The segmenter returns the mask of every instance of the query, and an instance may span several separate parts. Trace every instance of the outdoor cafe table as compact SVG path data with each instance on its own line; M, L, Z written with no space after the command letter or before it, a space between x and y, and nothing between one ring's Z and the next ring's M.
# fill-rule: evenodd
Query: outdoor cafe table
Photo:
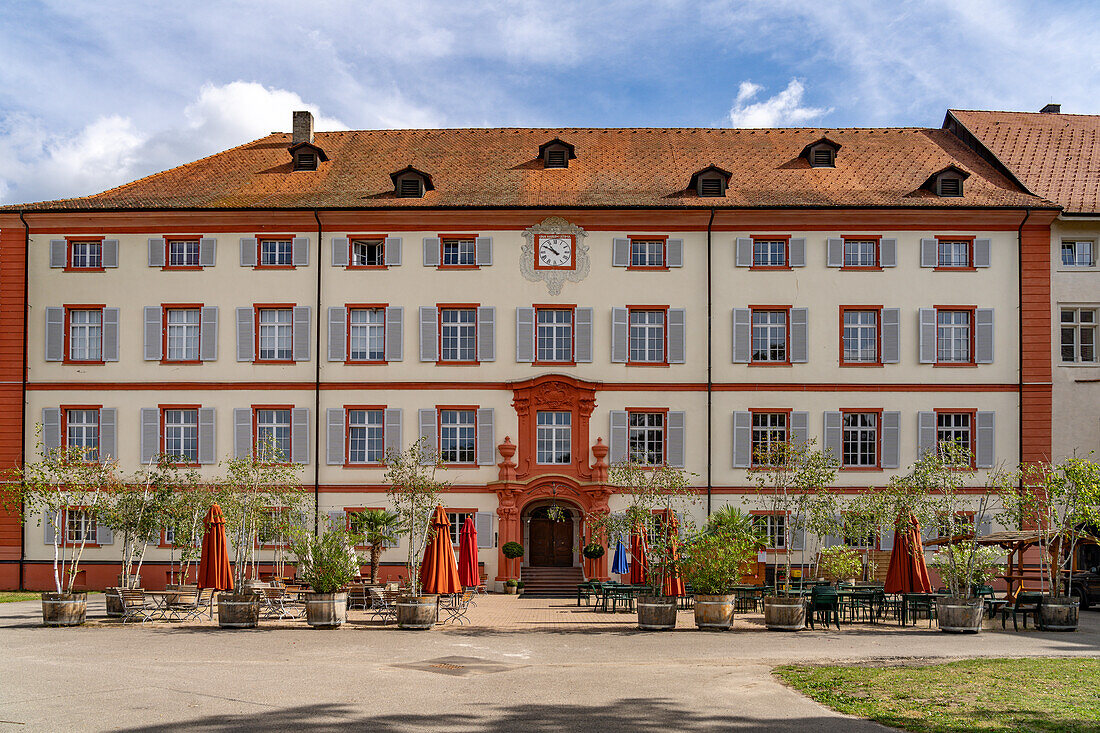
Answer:
M150 618L156 617L157 620L166 620L170 603L177 601L181 594L181 591L171 591L167 590L163 591L145 590L143 592L145 597L150 599L154 604L150 614Z
M931 602L947 596L949 594L938 592L933 592L929 593L905 593L901 594L901 609L899 615L899 624L905 626L908 622L910 604L914 601L923 602ZM912 623L916 624L917 620L915 617Z
M876 617L881 612L881 608L875 609L873 603L877 595L883 590L880 588L842 588L837 591L838 596L842 604L849 603L849 615L851 616L853 602L858 600L865 601L871 608L871 624L876 623Z
M651 592L650 586L646 585L631 585L621 584L619 585L605 585L601 590L602 600L601 605L604 612L608 612L609 599L612 594L621 595L625 595L629 603L633 603L634 598L647 592Z

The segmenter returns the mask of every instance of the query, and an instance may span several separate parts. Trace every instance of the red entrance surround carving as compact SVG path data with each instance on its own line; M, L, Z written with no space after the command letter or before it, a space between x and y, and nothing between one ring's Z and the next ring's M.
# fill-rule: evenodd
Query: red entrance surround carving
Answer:
M591 471L588 463L589 419L596 404L595 393L600 383L583 381L566 375L550 374L515 383L513 404L518 418L519 459L516 465L516 478L523 480L538 475L556 474L570 476L578 480L591 480ZM535 460L537 417L539 411L571 412L571 463L564 465L538 465Z

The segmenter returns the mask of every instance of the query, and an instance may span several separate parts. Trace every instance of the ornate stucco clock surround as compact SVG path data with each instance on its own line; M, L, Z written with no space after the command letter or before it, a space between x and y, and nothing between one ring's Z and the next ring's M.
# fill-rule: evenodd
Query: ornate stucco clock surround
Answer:
M578 282L586 278L590 270L589 248L585 243L586 231L560 217L549 217L523 231L525 242L522 248L520 263L520 271L527 280L545 282L549 293L554 296L559 295L565 281ZM571 239L572 245L571 257L565 250Z

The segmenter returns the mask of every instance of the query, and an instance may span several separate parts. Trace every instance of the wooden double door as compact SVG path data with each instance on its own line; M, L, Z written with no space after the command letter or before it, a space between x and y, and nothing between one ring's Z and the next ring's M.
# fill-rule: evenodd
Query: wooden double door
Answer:
M547 517L545 508L539 508L532 513L529 528L529 564L534 567L570 567L574 565L573 528L572 516L567 510L564 520L553 520Z

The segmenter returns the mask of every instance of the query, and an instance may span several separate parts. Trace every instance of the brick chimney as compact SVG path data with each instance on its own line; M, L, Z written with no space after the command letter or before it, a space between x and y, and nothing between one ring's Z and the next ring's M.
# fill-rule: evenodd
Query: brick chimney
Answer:
M1053 113L1055 114L1060 113L1060 109L1061 105L1054 103L1049 103L1043 107L1040 111L1040 113Z
M293 111L292 139L292 144L296 144L304 142L313 144L314 138L314 122L313 115L308 111Z

